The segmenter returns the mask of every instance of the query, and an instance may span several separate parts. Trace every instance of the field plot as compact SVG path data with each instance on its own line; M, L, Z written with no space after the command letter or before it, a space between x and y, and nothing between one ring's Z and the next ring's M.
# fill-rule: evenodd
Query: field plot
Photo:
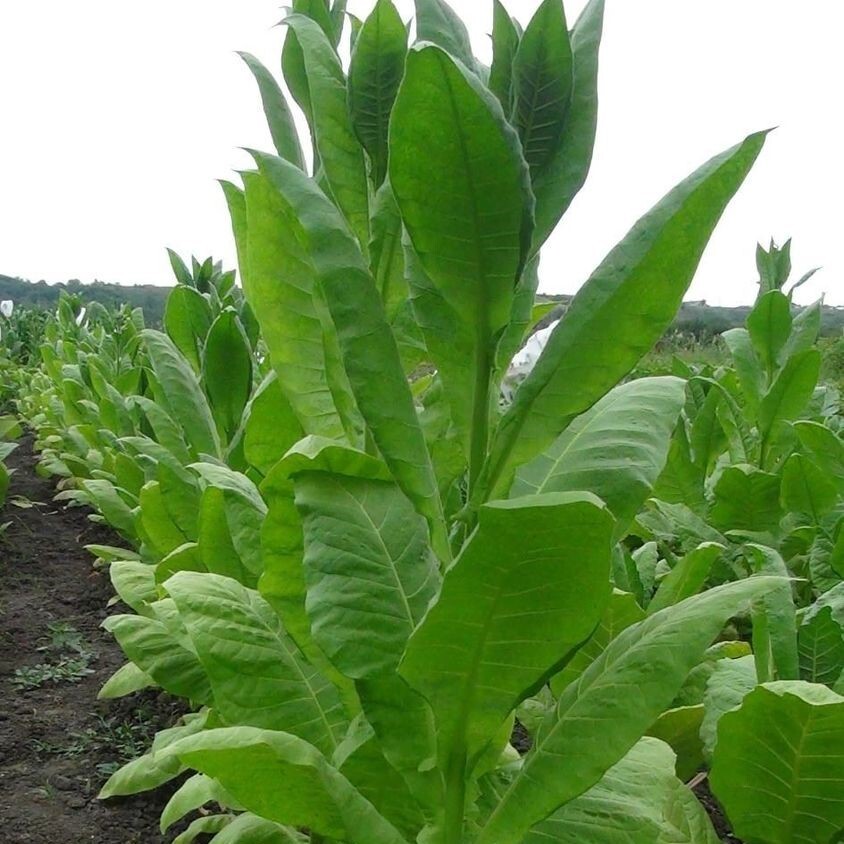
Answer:
M830 844L844 840L844 447L835 337L821 345L822 302L800 308L792 296L813 274L793 275L789 243L757 248L758 292L742 324L687 344L670 329L713 232L764 149L768 132L755 132L702 164L641 216L559 312L537 296L541 250L588 177L595 138L603 1L591 0L571 25L559 0L544 0L524 28L496 2L492 67L478 62L463 22L442 0L417 0L416 40L390 0L350 27L342 1L298 0L285 22L282 75L309 131L300 133L285 87L253 56L241 56L257 83L275 152L250 151L254 166L222 184L237 249L238 270L169 253L176 280L157 328L128 303L113 309L62 291L55 312L33 313L2 302L1 397L16 414L0 421L8 441L24 426L20 447L1 441L5 503L1 784L9 796L3 830L15 842L73 841L238 844Z

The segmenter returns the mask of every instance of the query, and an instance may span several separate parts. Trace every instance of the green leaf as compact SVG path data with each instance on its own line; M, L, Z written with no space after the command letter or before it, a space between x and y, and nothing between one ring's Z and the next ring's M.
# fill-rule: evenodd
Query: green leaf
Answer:
M720 721L710 780L714 793L726 810L736 834L746 840L778 844L791 844L798 841L810 844L828 844L844 826L844 802L840 799L844 785L844 699L823 686L797 682L779 682L761 686L746 696L740 708L723 716Z
M648 605L647 612L651 615L698 593L703 587L715 562L725 550L724 546L716 543L703 543L699 547L682 557L660 583L656 593Z
M840 489L844 489L844 443L839 436L826 426L817 422L807 421L798 421L793 426L803 448L807 450L818 465L823 467L829 477L834 477Z
M224 806L228 804L231 800L215 780L202 774L195 774L186 780L174 793L170 798L162 811L160 818L160 829L162 833L186 815L212 801Z
M463 22L450 6L443 0L415 0L416 16L416 34L419 42L431 42L439 47L470 70L476 70L476 62L474 57L468 32Z
M521 769L480 834L477 844L517 844L531 827L596 784L610 767L617 763L670 704L688 674L699 661L728 618L753 598L761 595L781 581L776 578L753 578L713 589L653 615L623 631L577 681L563 692L553 718L548 722ZM560 757L568 761L560 766Z
M844 584L839 584L825 593L803 613L798 633L798 647L801 679L830 686L834 686L844 672Z
M736 530L755 532L777 531L782 514L779 500L780 482L779 477L747 465L728 466L720 476L713 490L714 500L710 513L710 520L713 526L723 531Z
M500 0L493 0L493 25L492 40L493 56L489 79L489 87L498 99L505 114L510 115L512 108L512 87L513 65L520 39L520 30L518 25L508 13Z
M788 512L806 515L815 524L819 524L822 517L835 506L839 498L838 486L830 479L828 468L822 469L810 459L800 454L792 454L785 463L782 473L781 499L783 508Z
M295 832L272 822L248 813L239 815L222 831L212 839L212 844L301 844L301 840Z
M535 255L558 223L585 182L591 163L597 124L598 96L598 55L602 34L605 0L589 0L577 21L571 34L571 43L574 65L574 79L573 92L562 134L556 153L541 172L537 173L533 181L533 191L536 197L536 227L534 233L532 251Z
M292 735L248 727L234 727L207 731L179 742L171 749L185 764L217 779L230 794L248 810L265 819L290 826L305 827L320 835L357 844L407 844L406 840L374 808L312 745Z
M159 482L151 481L144 485L139 496L140 507L138 525L138 529L146 544L161 558L166 556L189 540L172 519L167 511Z
M131 661L120 667L104 684L97 695L97 700L109 700L123 697L154 685L154 680Z
M573 55L562 0L543 0L527 27L518 46L513 66L513 84L514 100L513 121L518 128L526 160L533 174L541 170L560 148L573 89Z
M322 173L332 195L356 236L363 252L368 248L369 228L368 187L363 152L352 128L348 110L346 83L340 60L322 28L314 20L299 14L293 14L285 18L284 23L293 30L302 53L308 84L313 133Z
M197 374L201 371L200 351L212 321L211 307L205 297L193 288L185 285L180 285L172 290L167 299L164 316L164 327L171 340L188 360Z
M767 392L760 401L758 416L760 431L763 437L768 437L777 422L795 420L805 408L811 397L818 380L821 361L820 353L815 349L809 349L790 358L786 363Z
M187 440L196 454L220 455L220 442L210 408L196 376L186 360L167 336L151 329L145 329L141 334L154 372L168 403L171 417L178 420L183 427Z
M342 378L333 379L334 364L330 363L337 354L334 330L319 292L309 254L297 234L295 214L267 178L256 174L244 174L246 192L248 273L244 274L245 293L256 315L282 390L306 433L337 439L356 438L356 428L349 386Z
M645 613L636 601L632 594L615 589L612 594L597 626L587 641L572 657L563 670L552 678L550 685L554 694L557 698L568 685L574 682L604 651L613 640L624 630L645 618Z
M290 447L303 437L304 433L292 408L280 386L275 371L269 374L255 391L245 410L244 454L248 462L265 476Z
M429 547L426 523L394 483L321 472L304 472L294 477L296 506L303 520L305 553L304 558L308 613L314 639L343 675L357 679L395 671L409 637L440 587L439 566Z
M387 173L388 143L388 130L391 111L403 75L407 50L407 31L403 22L391 0L378 0L373 10L365 21L357 37L351 59L348 83L348 98L352 124L357 137L369 156L372 179L376 187L381 185Z
M621 760L608 770L599 783L529 832L523 840L525 844L639 844L719 844L719 840L703 807L694 795L675 775L675 755L669 746L655 738L642 738Z
M435 550L442 560L449 557L438 487L406 377L403 370L394 337L387 322L381 301L363 257L347 226L333 205L310 179L282 159L256 154L259 166L295 214L336 327L341 355L357 404L384 459L403 491L428 521Z
M778 369L783 351L790 336L792 327L791 305L788 297L778 290L772 290L759 299L747 319L747 327L753 346L769 378Z
M239 427L244 410L252 390L252 350L236 312L227 309L219 315L209 330L203 356L203 381L215 416L227 440L231 440Z
M471 764L508 713L561 665L570 652L586 639L598 620L609 595L611 517L596 498L585 493L557 493L489 504L481 508L478 528L452 567L446 572L440 596L410 639L399 673L430 701L438 721L440 757L458 768L462 779L467 761Z
M103 479L84 479L80 482L82 487L92 499L93 504L111 526L132 540L137 537L135 523L136 519L135 512L130 508L119 494L113 484Z
M165 587L175 602L182 620L211 683L216 709L227 723L289 732L330 753L338 744L347 723L336 690L303 659L281 626L277 615L261 596L228 578L212 574L180 572L168 580Z
M755 352L749 332L743 328L735 328L720 334L730 352L748 408L751 414L755 415L763 390L765 376Z
M525 379L501 422L493 442L486 492L489 497L509 488L515 469L538 453L630 371L669 326L690 283L707 242L728 201L741 184L763 146L765 134L757 134L710 161L672 191L635 225L622 242L613 250L575 296L530 375Z
M195 654L182 639L183 633L173 629L172 620L166 616L150 617L135 615L115 615L107 618L101 626L114 635L125 654L133 662L157 684L170 693L202 704L209 704L212 699L211 688L204 670ZM156 608L167 602L158 601ZM163 617L171 623L162 622Z
M472 479L477 475L486 453L491 396L491 379L498 336L510 320L515 287L524 264L532 221L532 206L526 166L520 154L516 135L506 122L499 104L478 81L437 46L415 47L408 56L406 73L393 111L390 139L390 181L414 250L431 285L458 322L470 326L462 332L470 335L472 360L461 362L473 379L473 389L465 397L445 383L455 422L467 441ZM420 124L438 126L435 146L418 129ZM422 320L423 331L433 320L430 309Z
M677 776L685 782L691 779L704 764L703 747L700 736L700 730L704 712L703 703L698 705L675 707L664 712L648 730L647 735L661 740L668 744L677 755L676 766Z
M245 52L238 53L249 68L257 82L269 128L276 151L282 157L304 170L305 164L294 119L280 86L268 69L255 57Z
M515 498L526 494L586 490L601 498L616 518L615 539L620 539L648 496L667 459L670 438L684 401L685 383L677 377L641 378L615 388L588 411L573 421L560 437L539 456L518 470L510 497Z
M704 698L704 716L700 731L706 757L710 760L717 742L717 726L723 715L739 706L746 695L755 688L758 682L754 657L751 654L734 659L726 658L717 661L706 683Z

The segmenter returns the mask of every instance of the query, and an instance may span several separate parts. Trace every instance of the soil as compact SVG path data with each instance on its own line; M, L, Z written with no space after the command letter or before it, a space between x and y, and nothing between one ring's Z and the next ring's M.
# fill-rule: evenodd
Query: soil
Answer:
M95 570L92 556L83 546L90 543L122 545L118 536L88 519L88 510L56 504L54 482L36 475L31 436L26 436L6 462L14 471L8 501L0 517L8 526L0 538L0 828L0 839L7 844L50 844L59 840L71 844L159 844L172 838L158 833L158 816L173 789L101 802L95 796L110 772L145 750L156 730L172 725L184 711L180 702L162 693L145 691L117 701L96 701L100 686L125 661L118 647L100 625L109 610L107 606L113 592L106 571ZM30 689L21 689L21 669L60 662L75 658L80 669L87 664L90 674L73 668L73 679L49 679Z
M706 809L719 837L724 844L742 844L741 840L733 835L725 815L709 787L708 779L705 778L693 788L695 794Z

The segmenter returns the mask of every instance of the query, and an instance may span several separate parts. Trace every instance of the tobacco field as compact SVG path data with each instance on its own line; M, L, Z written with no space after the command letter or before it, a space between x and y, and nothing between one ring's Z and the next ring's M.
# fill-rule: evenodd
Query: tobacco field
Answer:
M818 348L823 303L797 307L788 247L758 247L759 289L746 323L717 337L718 360L679 356L643 371L676 315L715 227L763 150L767 132L750 135L704 163L633 224L552 324L537 291L542 248L588 177L596 129L604 0L590 0L577 20L567 21L562 0L544 0L531 20L519 23L495 0L491 67L473 57L465 25L445 0L417 0L412 26L388 0L378 0L363 21L346 15L343 0L296 0L286 14L279 74L243 53L275 145L222 185L237 249L237 267L170 254L177 283L155 328L136 307L107 308L64 293L54 313L3 305L0 342L0 523L0 840L14 842L281 844L832 844L844 840L844 450L840 394Z

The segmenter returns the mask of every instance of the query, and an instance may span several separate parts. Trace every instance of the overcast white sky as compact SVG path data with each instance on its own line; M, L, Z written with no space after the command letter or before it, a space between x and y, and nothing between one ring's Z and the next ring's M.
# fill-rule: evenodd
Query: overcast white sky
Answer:
M234 51L247 50L277 69L283 30L272 26L281 18L280 0L65 0L0 0L0 181L0 273L53 282L74 278L125 283L171 283L164 246L201 256L213 254L233 265L234 250L224 203L215 180L249 163L240 147L271 148L254 83ZM744 304L755 296L755 241L793 236L795 272L823 265L824 269L801 291L800 302L825 294L829 303L844 304L842 89L844 82L844 4L838 0L609 0L602 57L599 132L591 178L544 251L541 290L573 293L599 261L645 210L697 165L754 130L777 125L760 160L717 230L688 297L721 304ZM488 59L492 0L455 0L452 4L468 23L478 55ZM504 0L511 12L525 24L540 0ZM363 16L371 6L370 0L349 0L349 10ZM572 23L585 0L569 0L565 7ZM397 2L406 19L411 16L411 0Z

